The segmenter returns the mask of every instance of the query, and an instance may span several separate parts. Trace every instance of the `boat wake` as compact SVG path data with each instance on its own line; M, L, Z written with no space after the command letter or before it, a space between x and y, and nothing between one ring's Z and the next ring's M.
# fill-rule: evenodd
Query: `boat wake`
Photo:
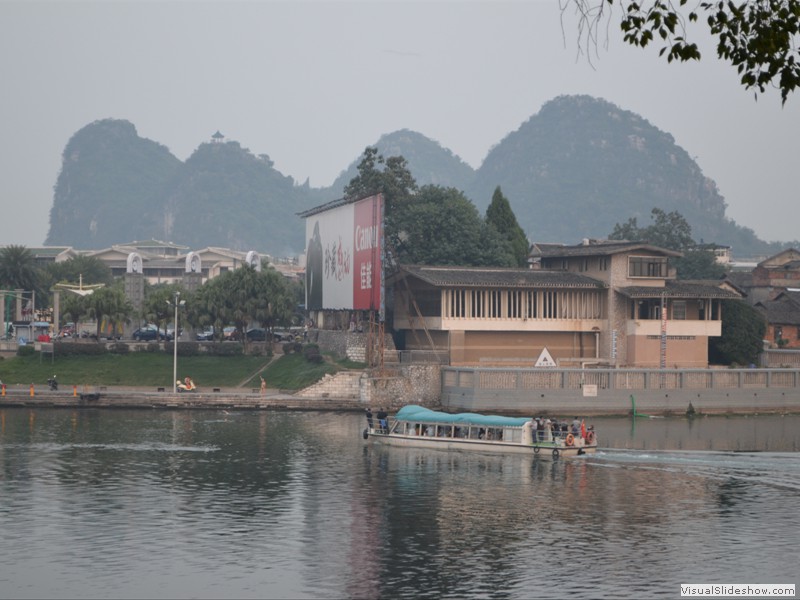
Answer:
M800 454L791 452L759 452L722 451L636 450L602 449L586 460L595 467L652 470L704 477L720 480L738 480L756 483L784 490L800 493Z

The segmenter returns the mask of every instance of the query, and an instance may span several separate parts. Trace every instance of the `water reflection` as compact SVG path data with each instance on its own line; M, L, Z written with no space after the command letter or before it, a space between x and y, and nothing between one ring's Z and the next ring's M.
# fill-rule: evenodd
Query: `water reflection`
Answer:
M362 416L311 412L89 411L0 409L0 558L6 566L0 573L0 597L393 597L675 597L681 581L791 582L797 567L793 546L800 532L795 517L800 488L800 453L782 451L797 449L799 417L722 418L637 420L595 419L605 449L593 456L552 462L526 457L375 447L361 440Z

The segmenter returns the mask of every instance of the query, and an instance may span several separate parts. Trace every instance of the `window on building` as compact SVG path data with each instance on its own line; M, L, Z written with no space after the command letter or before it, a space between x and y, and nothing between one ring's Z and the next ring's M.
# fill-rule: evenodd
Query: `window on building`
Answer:
M414 298L422 316L438 317L442 315L441 294L439 290L422 290L414 292ZM409 314L413 316L418 316L412 302L412 304L409 308Z
M673 320L686 320L686 301L674 301L672 308L672 316Z
M629 259L629 277L664 278L667 276L667 257L641 257L631 256Z
M599 257L598 266L599 270L602 271L607 271L609 267L609 258L607 257Z

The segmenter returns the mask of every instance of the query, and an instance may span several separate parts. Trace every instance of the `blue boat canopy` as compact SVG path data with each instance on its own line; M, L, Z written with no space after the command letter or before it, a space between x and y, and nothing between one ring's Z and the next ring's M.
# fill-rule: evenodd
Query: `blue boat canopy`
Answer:
M485 415L474 413L463 413L453 414L436 411L417 405L406 405L396 413L395 418L400 421L407 421L430 423L441 423L459 425L478 425L486 427L521 427L532 419L524 417L512 417L497 415Z

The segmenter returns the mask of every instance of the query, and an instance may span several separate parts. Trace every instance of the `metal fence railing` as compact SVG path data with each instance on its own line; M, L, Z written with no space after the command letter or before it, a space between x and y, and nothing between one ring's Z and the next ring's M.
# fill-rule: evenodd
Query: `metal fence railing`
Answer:
M442 389L470 388L476 390L516 391L535 390L581 390L587 385L596 386L598 390L709 390L778 388L790 390L800 388L800 369L672 369L668 370L652 369L560 369L459 367L445 366L442 370Z

